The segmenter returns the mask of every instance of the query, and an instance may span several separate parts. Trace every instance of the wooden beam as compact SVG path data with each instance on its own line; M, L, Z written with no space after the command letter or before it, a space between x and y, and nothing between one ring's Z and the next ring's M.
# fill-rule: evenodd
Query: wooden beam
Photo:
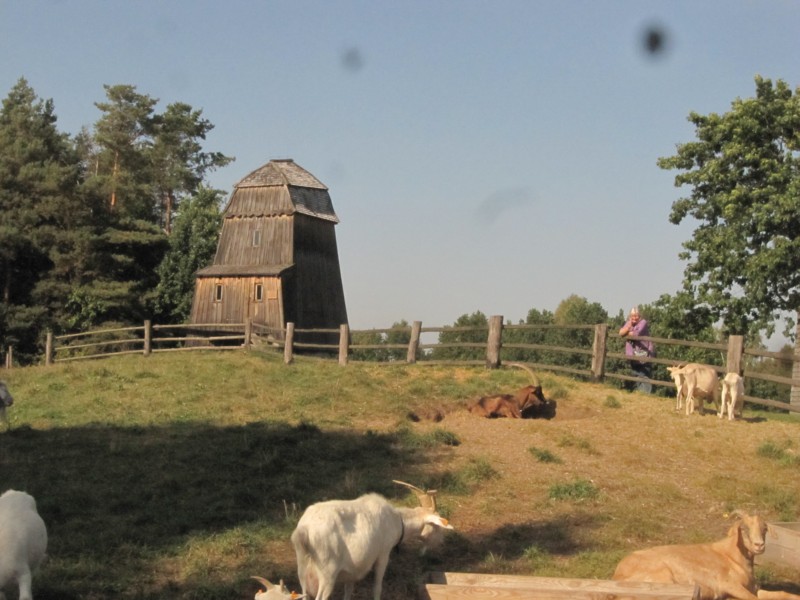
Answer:
M437 572L429 574L429 581L420 592L421 600L519 600L524 599L547 600L564 600L569 597L578 600L603 600L614 596L638 600L691 600L699 597L699 588L693 585L622 581L536 577L515 575Z

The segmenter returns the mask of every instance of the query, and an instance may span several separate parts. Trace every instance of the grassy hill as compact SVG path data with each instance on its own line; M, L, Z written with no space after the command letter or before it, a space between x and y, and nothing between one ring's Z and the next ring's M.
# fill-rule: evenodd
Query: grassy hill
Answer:
M657 544L707 541L723 537L729 525L725 515L737 507L759 513L774 521L800 521L800 417L747 410L744 419L730 424L712 415L687 417L674 412L674 400L623 392L542 373L545 396L558 400L557 417L551 420L485 420L465 411L466 401L483 394L511 391L528 383L524 371L431 366L349 364L302 359L287 368L276 354L199 352L113 359L6 371L2 374L17 402L9 411L12 430L0 433L0 489L24 489L35 496L50 533L49 561L33 581L36 599L251 599L258 586L247 578L256 574L298 588L290 534L304 507L316 501L378 491L399 504L414 505L414 499L390 480L399 479L439 491L440 509L456 527L439 550L421 557L412 550L392 556L382 596L387 600L413 597L424 571L432 569L514 573L567 577L608 578L619 559L632 550ZM798 573L774 568L757 570L766 584L799 583ZM356 586L355 600L371 598L370 580Z

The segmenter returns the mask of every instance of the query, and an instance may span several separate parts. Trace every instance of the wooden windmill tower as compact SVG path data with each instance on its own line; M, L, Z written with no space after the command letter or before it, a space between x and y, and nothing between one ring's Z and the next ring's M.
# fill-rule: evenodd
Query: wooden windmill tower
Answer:
M247 319L275 330L273 335L280 335L287 322L294 322L297 329L337 328L348 322L334 227L340 221L334 211L328 188L307 171L290 159L272 161L252 172L237 183L223 214L223 224L213 265L197 271L191 323L244 323Z

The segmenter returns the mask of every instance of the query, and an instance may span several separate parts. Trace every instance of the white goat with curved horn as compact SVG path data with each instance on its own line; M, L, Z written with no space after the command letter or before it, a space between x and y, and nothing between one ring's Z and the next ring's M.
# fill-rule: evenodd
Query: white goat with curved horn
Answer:
M452 529L451 525L435 511L435 491L426 492L406 482L395 482L414 491L422 505L416 508L396 507L380 494L367 494L353 500L335 500L317 503L309 506L301 517L291 537L297 558L298 576L303 594L310 600L329 600L337 583L344 583L344 600L350 600L355 582L363 579L370 571L374 570L373 600L380 600L383 579L393 548L417 540L428 543L439 529Z

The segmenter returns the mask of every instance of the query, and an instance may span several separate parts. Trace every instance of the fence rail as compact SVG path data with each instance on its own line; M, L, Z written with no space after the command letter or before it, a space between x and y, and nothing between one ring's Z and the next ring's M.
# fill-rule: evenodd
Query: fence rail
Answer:
M45 364L92 359L115 355L206 350L229 350L259 346L283 350L285 364L293 362L295 351L313 351L337 357L339 364L346 365L354 354L370 350L405 352L405 361L396 358L388 364L435 364L484 365L489 368L499 367L503 361L510 362L509 353L538 351L589 357L589 368L524 361L534 369L568 374L599 382L608 379L624 382L641 382L642 378L619 371L631 359L621 351L622 339L605 324L589 325L504 325L502 316L491 316L487 327L423 327L418 320L408 327L351 331L345 323L338 328L298 329L290 322L284 330L277 330L255 323L155 325L148 320L142 325L59 335L46 334ZM708 364L720 373L738 372L748 379L764 381L799 388L800 380L744 368L745 356L800 361L800 356L745 348L742 336L730 336L725 344L650 337L627 336L631 340L651 341L659 345L719 352L725 359L722 365ZM554 345L508 341L514 334L538 330L586 331L592 338L591 347ZM421 343L422 334L441 334L445 332L465 334L486 333L486 342L463 341L455 342ZM435 359L434 352L443 349L485 350L485 359ZM352 336L387 336L399 333L408 338L408 343L351 343ZM746 395L747 402L800 413L800 403L789 403ZM338 343L313 343L297 341L297 334L338 336ZM641 361L655 365L670 366L686 362L669 358L641 357ZM653 385L674 388L672 380L644 379Z

